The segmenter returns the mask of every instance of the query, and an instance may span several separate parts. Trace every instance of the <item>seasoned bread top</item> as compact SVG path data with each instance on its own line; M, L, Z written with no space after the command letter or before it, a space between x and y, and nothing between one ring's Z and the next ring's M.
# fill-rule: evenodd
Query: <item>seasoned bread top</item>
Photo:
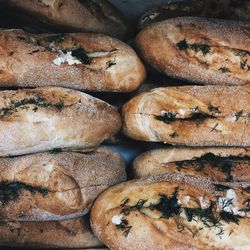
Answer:
M95 148L103 141L119 131L121 124L119 113L110 105L102 101L87 94L72 90L62 88L48 87L43 88L25 89L6 91L0 91L0 156L17 155L51 150L56 148L89 150Z
M3 3L5 7L13 7L12 11L18 11L19 16L21 13L24 17L29 16L40 21L51 29L59 29L70 32L75 31L82 31L102 33L121 38L125 38L127 34L128 28L122 15L109 1L101 0L60 0L20 0L4 0Z
M176 173L186 175L200 176L215 181L223 181L250 182L250 152L249 148L222 147L224 148L217 147L191 148L184 148L176 147L174 148L165 148L152 150L144 153L137 157L133 163L133 176L136 178L140 178L148 176L158 175L168 173Z
M250 146L250 128L249 124L250 104L250 96L249 87L234 86L183 86L181 87L173 87L157 88L136 96L123 106L123 130L125 134L135 139L146 141L164 142L176 145L203 146Z
M249 245L250 224L249 203L249 182L242 185L232 185L228 183L217 183L201 178L197 178L189 176L182 176L174 174L168 175L166 174L127 182L113 186L100 195L97 199L91 211L91 221L94 232L108 247L115 249L209 249L224 249L231 248L248 249Z
M250 42L250 26L248 22L240 22L224 20L193 17L179 17L156 23L148 26L137 35L137 44L146 60L156 68L162 72L175 77L204 84L233 85L242 85L250 83Z
M129 92L137 88L144 79L146 75L145 68L136 54L133 49L124 43L114 38L100 34L86 33L43 34L31 34L15 28L10 30L0 30L0 51L1 55L0 62L1 67L0 82L0 86L5 87L13 86L30 87L50 86L65 87L79 90L98 91L125 92Z
M115 184L126 180L125 164L120 155L107 148L101 148L94 152L86 154L76 152L48 153L35 154L10 158L0 158L0 220L19 220L23 221L30 220L60 220L78 216L87 213L95 198L104 190L108 187Z

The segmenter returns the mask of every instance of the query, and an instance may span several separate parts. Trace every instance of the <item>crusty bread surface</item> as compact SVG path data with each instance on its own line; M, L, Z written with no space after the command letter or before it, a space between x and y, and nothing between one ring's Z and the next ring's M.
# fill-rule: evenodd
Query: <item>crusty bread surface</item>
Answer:
M60 148L75 150L79 149L87 151L93 150L104 140L115 134L119 131L121 124L119 113L110 105L102 101L87 94L72 90L54 87L43 87L41 88L12 90L0 92L0 156L18 155L46 151Z
M124 133L130 137L139 140L146 141L163 142L175 145L200 146L239 146L250 147L250 128L249 124L250 104L250 99L249 86L183 86L181 87L173 87L157 88L134 97L127 103L123 107L123 121L124 119L123 129Z
M87 213L95 198L104 190L108 187L115 184L126 180L125 164L121 156L110 149L105 147L97 149L97 151L89 153L72 152L46 153L35 154L10 158L0 158L0 174L1 180L0 184L1 188L0 195L0 220L9 221L17 220L24 221L60 220L75 217Z
M44 34L31 34L14 28L10 30L0 30L0 50L1 56L0 63L1 67L0 78L0 87L11 87L15 86L22 87L32 87L49 86L66 87L78 90L121 92L129 92L136 89L145 78L146 74L144 66L132 48L120 41L114 38L100 34L84 33Z
M95 234L111 249L162 249L249 249L250 220L249 209L249 182L240 185L220 182L212 182L202 178L198 178L173 174L169 175L165 175L150 177L123 183L114 186L105 191L96 200L91 212L91 224Z
M193 17L179 17L156 23L148 26L138 34L136 41L137 45L146 61L159 71L173 77L189 81L206 85L244 85L250 83L250 42L250 24L247 22L241 22L224 20Z
M224 148L216 147L212 148L208 147L200 148L179 148L165 148L148 151L138 156L134 161L132 170L134 178L142 178L142 177L158 175L168 173L176 173L186 175L190 175L207 178L213 181L219 181L223 182L227 181L242 182L250 182L250 152L249 148L238 148L230 147Z

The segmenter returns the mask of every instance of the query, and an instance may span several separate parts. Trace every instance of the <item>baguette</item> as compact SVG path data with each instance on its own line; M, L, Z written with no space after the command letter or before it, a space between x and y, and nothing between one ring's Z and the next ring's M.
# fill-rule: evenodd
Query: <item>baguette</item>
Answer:
M249 192L249 182L242 185L212 182L202 178L172 174L150 177L119 184L108 189L97 198L91 211L91 223L93 231L100 240L111 249L153 249L157 250L172 249L249 249L250 241L249 237L250 233Z
M244 85L250 83L250 24L247 22L226 21L224 20L200 18L196 17L181 17L160 22L150 25L140 32L136 40L137 45L146 61L161 72L173 77L203 84L216 85Z
M237 20L250 21L250 4L248 0L239 1L231 0L221 0L217 1L205 0L200 1L200 0L183 0L179 1L168 1L170 2L155 7L147 11L139 20L138 24L139 30L150 24L172 18L184 16L195 16L215 18Z
M0 156L20 155L57 149L65 149L90 151L97 147L101 142L119 131L121 124L120 117L117 111L110 105L100 100L83 93L76 91L67 89L52 87L43 87L45 88L25 89L10 91L0 91Z
M53 86L66 87L79 90L121 92L129 92L137 88L144 79L146 75L145 68L136 54L133 49L124 43L114 38L99 34L76 33L60 34L32 34L19 30L0 30L0 50L1 56L0 63L1 67L0 78L0 87L10 87L17 86L24 87Z
M235 182L250 182L250 152L249 148L231 148L165 148L153 150L144 153L137 157L133 163L133 178L139 178L169 173L176 173L186 175L190 175L207 178L213 181L226 182L234 181Z
M51 248L92 248L104 246L93 234L90 228L88 218L84 216L79 218L61 221L56 221L26 222L0 222L0 246L8 247L12 247Z
M125 38L128 31L128 27L122 15L109 1L103 0L41 0L2 0L1 3L7 11L16 13L25 20L27 19L34 22L34 20L51 30L60 30L64 32L81 31L100 33L108 34L109 35L120 38Z
M27 221L58 220L67 219L86 214L91 206L94 199L104 190L108 187L115 184L126 180L125 164L120 155L107 148L101 148L94 152L86 154L75 152L47 153L36 154L11 158L0 158L0 220L5 221L11 221L15 220L22 221Z
M175 145L200 146L239 146L250 147L250 128L249 124L250 110L250 91L249 87L235 86L228 87L224 86L183 86L181 87L175 87L157 88L139 95L133 98L123 106L123 119L124 121L123 130L126 135L134 139L146 141L163 142Z

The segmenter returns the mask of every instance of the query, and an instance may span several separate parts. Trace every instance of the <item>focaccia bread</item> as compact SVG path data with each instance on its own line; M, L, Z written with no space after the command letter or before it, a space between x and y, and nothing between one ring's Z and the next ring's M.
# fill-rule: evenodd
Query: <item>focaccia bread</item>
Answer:
M9 91L0 91L0 156L18 155L46 151L60 148L65 149L90 151L97 147L102 141L114 135L119 131L121 124L119 113L110 105L98 99L84 93L68 89L52 87L43 87L45 88L24 89Z
M15 220L24 221L61 220L76 217L87 213L95 198L108 187L115 184L126 180L125 164L120 155L107 148L101 148L94 152L86 154L78 152L44 153L8 158L0 158L0 221L11 221Z
M205 147L203 148L165 148L153 150L143 153L134 160L133 165L133 178L139 178L169 173L174 173L207 178L213 181L228 182L232 181L237 182L250 182L250 152L249 148L236 148L232 147L222 148L218 147L214 148Z
M172 18L184 16L196 16L214 18L227 19L249 21L250 19L250 2L247 0L240 0L242 1L234 0L188 0L174 1L173 0L158 6L157 6L147 11L139 20L138 24L139 30L150 24Z
M127 25L122 15L109 1L103 0L30 0L1 0L2 7L12 12L16 13L24 19L39 21L43 26L53 30L60 30L64 32L81 31L94 32L107 34L119 38L123 38L127 35L128 29Z
M106 190L97 198L91 211L91 225L94 232L99 239L111 249L140 249L145 250L150 249L161 250L166 249L170 250L177 249L249 249L250 243L250 212L249 201L250 195L249 191L250 183L246 183L242 186L238 184L232 185L225 183L212 182L205 179L173 174L169 175L166 174L127 182L116 185Z
M90 248L100 247L104 245L95 237L90 228L88 218L84 216L79 218L61 221L54 221L26 222L0 222L0 246L5 247L9 246L13 247L38 248Z
M173 87L157 88L139 95L133 98L123 106L123 117L124 121L123 128L124 133L130 137L139 140L146 141L163 142L175 145L200 146L250 146L250 128L249 124L250 120L250 91L249 87L237 86L183 86L181 87Z
M79 90L121 92L129 92L135 90L145 78L146 74L145 68L133 49L124 43L114 38L99 34L78 33L56 34L32 34L16 29L9 30L0 30L0 51L1 55L0 62L1 69L0 76L0 87L7 87L17 86L24 87L32 87L49 86L66 87Z
M229 21L216 19L210 19L194 17L179 17L152 24L147 27L138 34L136 41L137 45L146 61L159 71L175 78L182 79L198 83L212 85L242 85L250 83L250 24L246 22Z

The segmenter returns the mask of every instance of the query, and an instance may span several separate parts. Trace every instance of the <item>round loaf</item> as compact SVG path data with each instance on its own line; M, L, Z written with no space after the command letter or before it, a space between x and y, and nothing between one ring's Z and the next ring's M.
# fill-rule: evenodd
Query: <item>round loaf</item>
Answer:
M76 152L48 153L35 154L10 158L0 158L0 220L9 221L17 220L22 221L62 220L86 214L97 196L108 187L115 184L126 180L125 164L120 155L107 148L101 148L94 152L86 154Z
M169 175L164 175L151 177L127 182L116 185L106 190L97 198L91 211L91 223L93 231L101 241L111 249L143 249L141 250L152 249L158 250L167 249L240 249L247 249L250 244L249 234L250 236L249 192L250 182L244 184L244 185L212 182L205 179L173 174Z
M11 12L15 12L25 20L27 19L31 22L35 20L45 27L51 30L60 30L64 32L81 31L100 33L108 34L109 35L120 38L124 38L127 34L128 28L122 15L109 1L103 0L51 0L2 0L1 3L4 8Z
M246 22L229 21L217 19L210 19L194 17L182 17L171 19L153 24L148 26L138 34L136 41L137 45L146 61L159 71L173 77L198 83L212 85L244 85L250 83L250 42L250 24Z
M50 87L43 87L45 88L24 89L9 91L0 91L0 156L18 155L46 151L60 148L61 149L81 150L88 151L96 147L104 140L115 134L119 131L121 124L119 113L110 105L89 95L76 91L62 88Z
M114 38L99 34L78 33L52 34L32 34L19 30L0 30L0 51L1 55L0 62L1 67L0 76L0 87L11 87L15 86L26 87L54 86L61 87L65 87L78 90L121 92L129 92L135 90L146 77L146 72L144 67L134 50L124 43Z
M0 222L0 246L5 247L16 247L35 248L33 247L42 248L88 248L92 248L104 246L93 234L90 228L88 218L84 216L79 218L61 221L54 221L26 222Z
M249 87L234 86L183 86L181 87L173 87L157 88L139 95L133 98L123 106L123 130L125 134L134 139L145 141L163 142L175 145L200 146L239 146L250 147L250 128L249 124L250 110L250 98Z
M153 150L144 153L137 157L133 163L133 177L138 178L163 174L168 173L176 173L186 175L190 175L207 178L213 181L218 181L223 182L227 181L246 182L250 182L250 152L249 148L233 148L235 147L222 148L218 147L214 148L205 147L203 148L165 148Z

